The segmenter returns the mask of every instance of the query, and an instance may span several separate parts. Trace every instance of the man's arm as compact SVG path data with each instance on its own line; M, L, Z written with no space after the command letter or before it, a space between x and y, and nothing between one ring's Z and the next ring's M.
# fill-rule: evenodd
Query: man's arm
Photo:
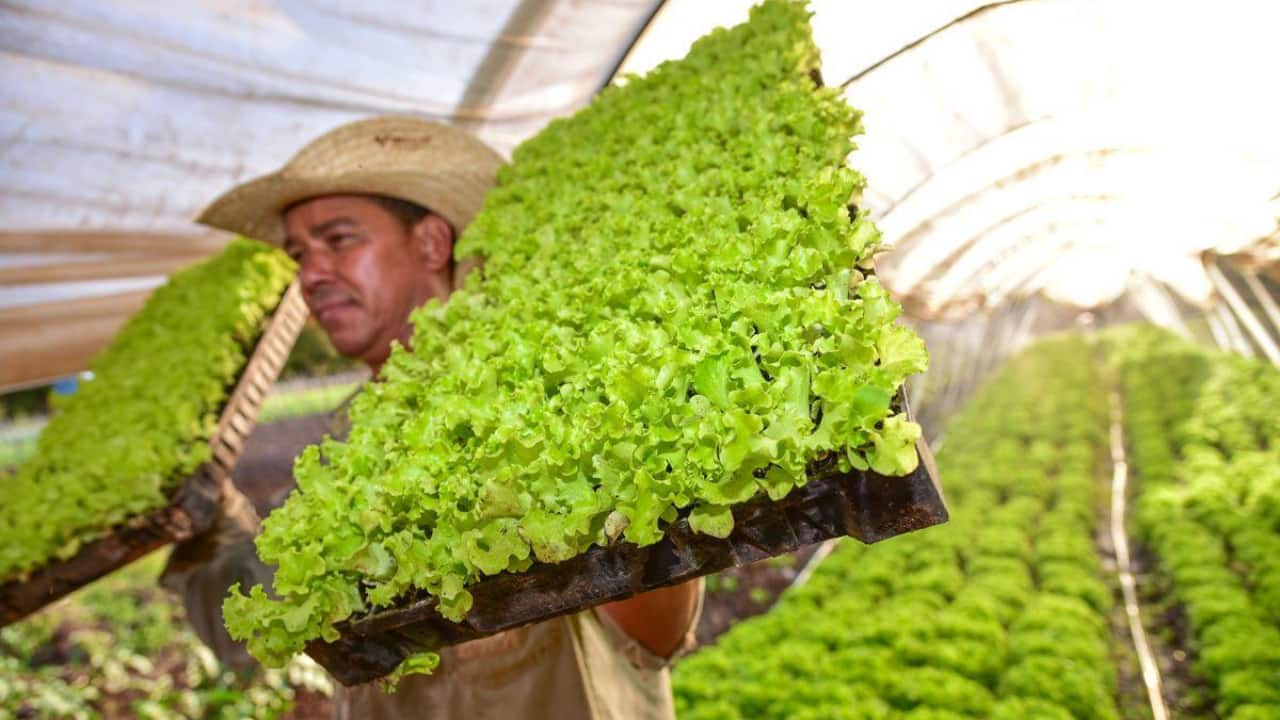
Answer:
M231 585L239 581L245 590L255 584L263 583L268 589L274 572L257 558L254 539L259 529L259 520L249 500L229 484L223 493L218 516L214 528L176 545L160 578L161 585L177 595L183 603L189 621L196 633L220 661L237 669L248 669L256 664L243 645L231 639L223 623L222 604Z
M667 659L681 647L695 620L703 584L697 579L679 585L658 589L624 600L604 605L600 608L627 634L656 656Z

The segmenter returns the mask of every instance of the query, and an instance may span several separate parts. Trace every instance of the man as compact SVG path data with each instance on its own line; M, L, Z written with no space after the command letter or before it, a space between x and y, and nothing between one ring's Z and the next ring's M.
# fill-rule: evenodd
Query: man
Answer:
M376 375L396 342L408 345L412 335L410 312L431 298L448 298L465 269L454 266L453 241L478 211L502 161L495 152L460 130L411 118L381 117L345 125L306 145L282 170L232 189L203 212L200 222L281 246L298 264L303 298L339 353L362 360ZM406 677L395 694L386 694L374 685L337 689L334 706L337 718L674 718L666 660L686 644L699 611L701 583L687 583L444 650L435 675ZM161 581L182 596L195 630L223 661L242 668L253 663L243 648L229 638L222 623L221 602L232 583L269 585L271 570L260 563L252 544L260 523L247 499L235 491L224 494L223 512L213 531L177 547Z

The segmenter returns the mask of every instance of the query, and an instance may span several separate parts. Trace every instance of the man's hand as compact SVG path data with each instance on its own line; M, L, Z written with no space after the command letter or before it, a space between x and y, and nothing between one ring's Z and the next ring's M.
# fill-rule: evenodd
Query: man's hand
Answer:
M609 615L623 631L655 655L664 658L669 658L684 644L687 634L692 630L702 590L702 581L694 580L683 584L655 590L624 600L601 606L601 610Z
M238 581L246 590L257 582L269 586L273 572L257 558L254 542L260 524L251 502L228 481L222 493L218 515L213 527L208 531L176 545L160 578L160 585L179 596L184 605L190 622L196 633L221 661L238 669L247 669L255 665L242 644L232 640L224 627L221 607L229 587Z
M227 479L224 483L219 498L218 509L213 523L208 530L176 544L164 574L181 572L210 561L221 547L253 539L260 532L260 521L250 500Z

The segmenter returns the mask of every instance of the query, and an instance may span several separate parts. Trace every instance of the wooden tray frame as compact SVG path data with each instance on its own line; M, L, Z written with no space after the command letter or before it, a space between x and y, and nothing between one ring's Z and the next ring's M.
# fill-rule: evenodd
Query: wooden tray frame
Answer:
M255 423L268 392L282 368L308 315L297 280L288 286L265 324L261 335L220 415L218 425L210 441L214 457L199 467L179 488L169 505L132 518L96 540L84 544L74 556L39 567L22 580L13 580L0 586L0 627L9 625L97 579L168 543L186 540L213 526L221 493L230 487L230 473Z
M734 507L735 529L726 540L692 532L685 513L668 527L662 541L642 548L625 541L591 549L578 557L556 564L537 563L523 574L502 573L469 586L475 604L461 623L446 620L436 612L437 600L423 594L407 596L395 607L338 625L342 637L331 643L318 640L308 644L306 652L346 686L366 683L391 673L409 654L464 642L682 582L740 565L787 553L804 546L846 535L870 543L945 522L949 518L931 451L923 440L917 442L918 469L904 477L887 477L871 471L840 473L832 456L811 464L808 483L776 502L762 496ZM900 394L896 405L910 415L905 393Z

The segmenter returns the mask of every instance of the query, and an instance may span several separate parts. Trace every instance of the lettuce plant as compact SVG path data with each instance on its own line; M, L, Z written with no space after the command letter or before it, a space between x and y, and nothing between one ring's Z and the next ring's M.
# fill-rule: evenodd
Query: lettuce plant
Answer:
M672 678L681 718L781 718L799 716L853 685L892 708L891 717L1073 718L1117 718L1117 653L1108 620L1114 601L1093 540L1104 484L1096 473L1108 448L1105 376L1121 383L1135 495L1134 530L1156 553L1170 603L1184 610L1191 636L1187 649L1206 691L1204 714L1235 720L1280 717L1280 643L1274 607L1280 523L1276 523L1280 427L1273 400L1280 395L1280 371L1261 362L1204 351L1153 328L1124 328L1104 332L1097 353L1076 336L1044 341L1010 361L948 426L948 444L937 454L953 515L950 524L868 548L846 543L823 562L805 586L789 590L769 614L740 623L706 649L679 664ZM1098 372L1104 359L1115 373Z
M39 437L34 454L9 478L0 483L0 579L13 579L54 559L70 557L86 542L102 536L119 523L166 505L181 482L212 455L208 445L222 408L262 330L264 318L273 310L294 273L294 264L280 251L252 240L235 239L216 257L174 274L123 327L91 364L92 377L64 402Z
M1225 718L1280 717L1280 560L1280 459L1280 415L1275 410L1275 399L1280 396L1280 371L1264 362L1203 350L1153 326L1115 329L1106 337L1126 401L1126 424L1138 494L1134 515L1135 532L1156 554L1159 573L1170 589L1166 601L1180 606L1188 621L1193 668L1204 680L1217 715Z
M864 179L844 164L859 126L858 113L813 80L819 62L802 3L767 0L739 27L711 32L682 59L605 90L587 109L552 124L520 147L459 244L459 256L482 254L487 265L445 304L433 301L414 313L412 351L398 347L380 374L351 404L351 435L307 450L295 465L299 491L268 519L257 547L264 560L278 566L273 599L261 587L231 595L224 608L230 631L268 665L280 664L312 638L336 638L334 623L421 591L437 599L443 616L460 620L472 604L466 587L482 577L565 560L610 541L652 545L682 512L698 531L723 538L733 530L731 507L763 493L778 499L806 481L806 466L819 455L834 454L842 466L901 476L915 467L919 428L893 407L892 398L907 376L926 368L925 348L913 331L894 322L901 310L866 268L881 239L871 221L849 207Z

